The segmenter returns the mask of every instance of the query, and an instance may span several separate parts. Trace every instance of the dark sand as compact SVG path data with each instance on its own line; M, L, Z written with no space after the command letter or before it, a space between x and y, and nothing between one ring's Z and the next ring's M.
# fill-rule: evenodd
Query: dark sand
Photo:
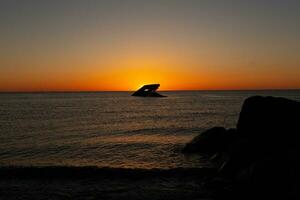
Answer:
M191 199L209 199L209 192L204 189L203 184L204 180L214 174L214 169L182 169L162 170L120 169L85 167L25 167L2 167L0 170L1 181L0 179L0 200L23 199L152 199Z

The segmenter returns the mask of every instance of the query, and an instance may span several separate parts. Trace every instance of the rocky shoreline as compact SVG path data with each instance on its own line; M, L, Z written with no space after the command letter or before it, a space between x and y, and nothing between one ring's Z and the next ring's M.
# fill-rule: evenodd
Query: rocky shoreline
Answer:
M300 102L282 98L254 96L246 99L242 107L236 129L226 129L222 127L215 127L210 129L196 137L184 147L183 153L187 154L198 153L206 153L212 155L212 161L216 163L218 167L218 174L205 184L215 192L216 198L223 199L229 198L234 199L280 198L285 199L300 199L299 171L300 149L298 136L300 133Z

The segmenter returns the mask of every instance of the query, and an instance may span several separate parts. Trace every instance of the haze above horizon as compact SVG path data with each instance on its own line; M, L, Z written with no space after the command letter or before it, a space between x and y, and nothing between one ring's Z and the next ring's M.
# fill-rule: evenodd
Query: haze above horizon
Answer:
M279 1L256 0L250 1L243 0L215 1L178 0L168 1L159 0L147 1L129 0L95 1L65 0L61 1L39 0L2 0L0 4L0 92L13 91L134 91L144 84L161 83L160 90L233 90L256 89L300 89L300 25L300 2L296 0Z

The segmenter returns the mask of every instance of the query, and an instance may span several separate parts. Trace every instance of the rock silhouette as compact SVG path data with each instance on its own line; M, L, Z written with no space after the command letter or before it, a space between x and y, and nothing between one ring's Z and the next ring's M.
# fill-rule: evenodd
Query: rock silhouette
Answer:
M235 135L236 130L232 129L227 130L223 127L214 127L210 129L195 137L190 143L186 144L182 151L184 152L182 153L194 153L198 152L205 153L217 153L217 152L225 150L225 149L230 141Z
M160 84L148 84L150 85L145 85L138 90L132 94L132 96L149 97L167 97L156 92L156 90L159 88Z
M249 140L253 140L257 143L261 143L262 147L266 145L266 141L270 145L283 145L288 146L297 142L298 135L294 131L300 131L299 123L300 121L300 102L295 101L283 98L266 97L256 96L255 97L251 97L245 100L239 118L237 125L237 131Z
M236 129L225 130L225 128L217 127L204 132L202 136L198 136L183 149L183 153L208 152L216 152L214 157L219 163L219 172L214 179L207 184L213 187L219 185L215 194L221 199L229 198L234 199L279 198L288 199L300 199L300 185L298 180L300 177L300 149L299 140L300 128L299 124L300 120L300 102L295 101L283 98L254 96L245 100L242 107ZM220 179L223 183L223 187L219 187L220 183Z

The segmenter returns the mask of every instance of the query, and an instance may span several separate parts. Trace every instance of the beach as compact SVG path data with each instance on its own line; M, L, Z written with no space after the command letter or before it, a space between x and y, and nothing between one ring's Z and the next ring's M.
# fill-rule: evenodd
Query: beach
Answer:
M3 199L78 199L209 199L209 191L204 190L202 184L205 179L216 172L211 169L195 169L151 170L109 169L107 168L101 169L94 167L83 167L79 168L69 167L49 167L39 168L29 167L25 168L19 167L12 167L8 168L0 168L1 179L0 182L0 198Z

